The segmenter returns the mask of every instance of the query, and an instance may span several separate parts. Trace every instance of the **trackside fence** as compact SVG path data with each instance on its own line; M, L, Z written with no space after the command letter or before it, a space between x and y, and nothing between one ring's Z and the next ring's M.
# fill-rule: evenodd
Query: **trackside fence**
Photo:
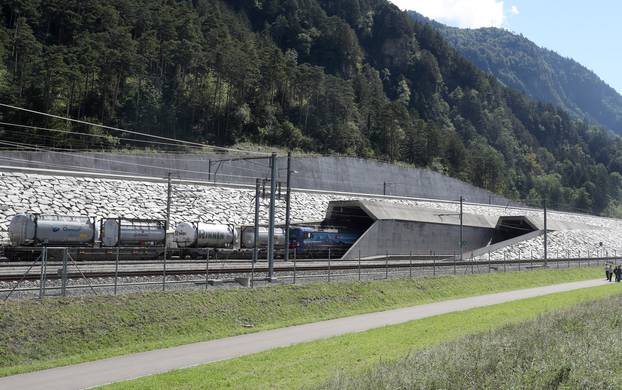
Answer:
M30 261L0 263L0 299L33 298L43 299L50 296L115 294L142 291L179 289L183 286L204 289L239 287L251 288L276 284L295 284L315 282L358 281L385 279L401 279L440 276L525 271L540 269L560 269L578 267L603 267L608 262L614 265L622 265L622 260L615 251L602 250L590 252L564 253L551 253L555 257L545 259L533 254L526 256L511 256L509 252L488 254L474 258L470 258L453 253L440 253L428 251L413 252L406 254L387 253L381 256L343 260L332 256L330 252L324 258L300 259L292 251L287 262L277 258L274 263L274 279L268 279L269 265L265 258L254 262L250 259L236 259L217 251L206 251L202 258L189 259L172 256L155 260L131 260L118 253L110 259L98 261L77 261L72 257L70 248L49 248L43 247L38 255Z

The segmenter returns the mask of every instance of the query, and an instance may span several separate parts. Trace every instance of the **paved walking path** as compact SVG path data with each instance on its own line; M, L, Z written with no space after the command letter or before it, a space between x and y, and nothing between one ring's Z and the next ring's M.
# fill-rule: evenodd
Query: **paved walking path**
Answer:
M0 378L0 389L27 389L31 390L82 389L193 366L216 361L234 358L280 347L387 326L438 315L555 293L599 286L606 284L604 280L590 280L472 297L445 301L411 307L342 318L243 335L204 342L110 358L91 362Z

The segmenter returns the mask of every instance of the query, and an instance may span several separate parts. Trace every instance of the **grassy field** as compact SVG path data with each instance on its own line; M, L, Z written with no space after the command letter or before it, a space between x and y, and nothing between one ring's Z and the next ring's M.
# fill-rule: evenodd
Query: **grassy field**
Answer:
M569 307L584 302L622 293L620 285L608 285L601 287L567 292L423 319L400 325L382 328L274 350L245 357L172 372L107 386L107 390L164 388L169 389L258 389L269 388L274 389L307 388L317 386L336 376L345 377L367 370L383 362L392 362L403 358L413 351L479 332L485 332L509 324L532 319L544 313ZM352 382L355 389L360 382Z
M622 389L622 298L617 296L581 305L558 313L547 315L526 323L509 325L497 330L467 337L415 353L397 362L381 364L359 375L338 377L319 389L469 389L548 389L567 388Z
M52 298L41 301L16 301L0 303L0 376L152 349L160 348L297 324L454 298L600 277L600 270L595 268L564 270L543 270L502 274L489 274L454 277L448 276L397 281L358 282L307 285L301 286L276 286L271 288L153 293L137 294L114 297L106 296L92 297Z

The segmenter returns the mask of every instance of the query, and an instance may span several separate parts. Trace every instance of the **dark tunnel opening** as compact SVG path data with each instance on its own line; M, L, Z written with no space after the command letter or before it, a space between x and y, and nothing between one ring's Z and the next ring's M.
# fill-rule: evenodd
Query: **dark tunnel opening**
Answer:
M495 229L491 244L493 244L515 238L538 230L535 226L534 227L526 217L501 217Z
M363 209L357 206L338 206L333 208L329 216L323 223L323 227L328 227L348 230L362 233L368 229L374 222L374 219L369 216Z

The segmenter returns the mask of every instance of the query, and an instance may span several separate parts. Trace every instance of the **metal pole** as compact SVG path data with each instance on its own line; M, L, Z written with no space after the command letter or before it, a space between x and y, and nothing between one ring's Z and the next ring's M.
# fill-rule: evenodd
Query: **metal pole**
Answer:
M436 259L434 256L433 261L433 276L436 276Z
M386 195L386 184L388 183L384 182L383 183L383 195L387 196Z
M489 250L488 255L488 271L490 274L491 270L491 253Z
M388 279L388 263L389 257L388 252L386 252L385 263L385 279Z
M460 213L459 217L460 221L460 246L459 244L460 250L460 260L463 261L463 198L464 197L460 196Z
M294 269L293 280L293 284L296 284L296 275L297 261L296 254L296 250L294 247Z
M46 247L45 252L46 253L44 265L44 269L43 288L43 293L44 297L46 295L47 283L47 269L49 253L49 248Z
M328 253L328 282L332 281L331 280L331 248L329 248Z
M115 267L114 286L114 295L117 295L118 275L120 249L118 245L117 244L116 251Z
M166 259L167 255L166 250L166 246L165 244L164 255L163 265L162 282L162 291L165 291L166 287Z
M413 261L412 256L412 252L411 250L409 257L409 278L413 279L412 278L412 269ZM455 264L455 257L454 259L454 266ZM455 271L455 268L454 269Z
M286 199L285 222L285 240L287 249L285 252L285 256L284 260L285 262L289 261L289 257L290 225L290 207L291 185L291 151L289 151L287 157L287 167L286 190Z
M473 252L471 252L470 260L471 264L471 271L473 275L474 273L474 265ZM479 267L478 265L478 269L479 271Z
M211 167L212 163L211 159L209 160L208 161L208 182L212 181L211 180Z
M259 219L260 201L261 185L260 180L258 177L256 180L255 204L254 229L253 259L253 263L256 263L258 259L258 239Z
M547 249L548 243L547 222L547 211L546 196L543 200L544 218L544 266L547 267L548 265L548 253Z
M272 153L271 158L271 170L270 197L269 220L269 233L268 254L268 266L269 270L268 275L269 279L272 280L274 275L274 244L275 222L275 205L276 201L275 197L276 185L276 157L276 153Z
M471 269L473 275L474 272L474 267L473 258L473 254L471 251L471 256L470 260L471 264Z
M116 249L117 249L116 253L115 274L115 290L114 292L116 296L117 290L118 267L119 263L120 248L121 238L121 229L122 221L121 217L118 217L118 229L117 236Z
M503 268L504 272L506 272L507 252L504 252L503 257Z
M46 267L47 257L47 246L42 247L41 266L40 284L39 295L39 299L43 299L45 292L45 286L44 288L45 280Z
M457 257L455 253L455 252L454 250L453 263L453 274L456 275L457 273L456 267Z
M254 279L255 263L256 262L252 261L251 270L251 278L250 282L251 288L254 288ZM294 275L294 279L295 281L295 277ZM294 274L295 276L295 273Z
M169 229L170 225L170 213L171 207L172 191L171 172L169 172L167 178L167 195L166 216L166 229Z
M361 252L359 248L358 259L358 280L361 281Z
M68 249L64 247L63 254L63 260L62 277L62 281L61 292L62 296L66 296L67 275L67 255Z
M208 279L209 271L209 263L210 255L210 251L209 249L207 250L206 259L205 284L205 289L207 289L208 285L209 277Z
M166 269L167 263L166 265L167 259L167 237L170 226L170 216L171 202L172 192L171 175L170 171L167 176L167 194L166 213L165 230L164 247L163 270L162 287L162 291L165 291L166 287Z

